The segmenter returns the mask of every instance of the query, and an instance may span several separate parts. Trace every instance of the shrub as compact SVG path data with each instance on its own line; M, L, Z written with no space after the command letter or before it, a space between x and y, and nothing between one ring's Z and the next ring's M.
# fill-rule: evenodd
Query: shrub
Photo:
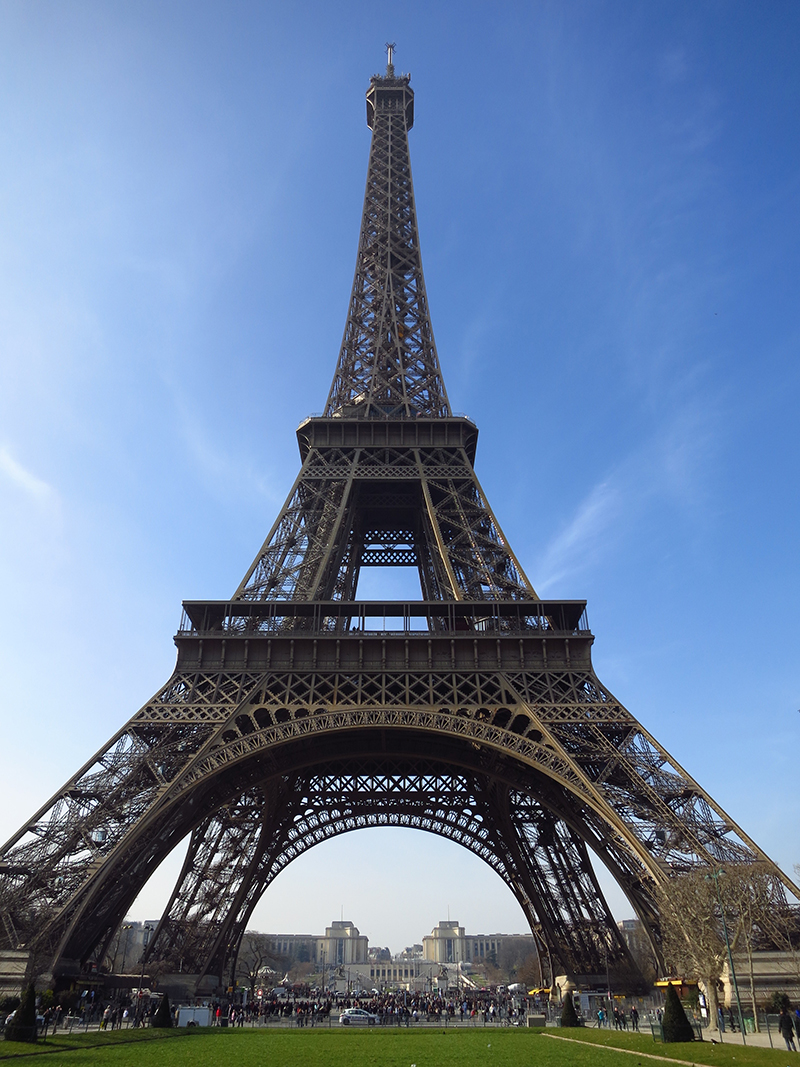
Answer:
M579 1027L579 1023L571 992L568 991L564 999L562 1008L561 1023L561 1027Z
M780 1014L782 1009L790 1010L791 1004L789 996L784 992L774 991L767 1004L767 1011L772 1014Z
M57 1002L66 1014L74 1011L78 1008L80 1001L80 993L76 990L71 991L65 991L58 994Z
M173 1022L169 1002L168 995L164 994L156 1010L152 1023L152 1028L172 1028Z
M665 1009L662 1020L663 1038L664 1042L686 1042L694 1040L694 1032L673 985L669 984L666 991Z
M35 988L32 983L23 993L20 1004L11 1022L6 1024L4 1035L6 1040L21 1042L35 1042L37 1038L36 1017L36 997Z

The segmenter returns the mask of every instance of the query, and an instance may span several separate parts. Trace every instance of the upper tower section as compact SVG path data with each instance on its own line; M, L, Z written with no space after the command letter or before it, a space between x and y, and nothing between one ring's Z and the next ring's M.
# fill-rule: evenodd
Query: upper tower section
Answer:
M393 63L393 46L387 46L388 60L385 76L373 75L366 95L367 121L372 137L355 275L341 349L325 412L325 417L366 418L427 418L452 415L439 365L430 317L422 267L407 135L414 118L414 94L409 85L410 75L396 75Z
M389 57L385 76L373 75L366 95L367 109L367 124L370 130L375 130L375 111L405 111L406 132L413 127L414 107L414 92L409 88L410 74L396 76L392 58L392 50L394 46L387 46Z

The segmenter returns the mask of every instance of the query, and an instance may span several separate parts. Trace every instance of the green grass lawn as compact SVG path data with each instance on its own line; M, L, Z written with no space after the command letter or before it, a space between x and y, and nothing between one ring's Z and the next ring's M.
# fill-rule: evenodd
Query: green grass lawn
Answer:
M569 1047L575 1049L575 1039L589 1046L601 1046L605 1049L619 1048L696 1064L718 1064L727 1067L757 1067L792 1063L792 1054L784 1050L745 1046L731 1042L724 1044L714 1044L709 1041L674 1044L655 1043L650 1035L595 1029L580 1029L568 1031L547 1031L547 1035L558 1034L558 1040L570 1038ZM615 1065L625 1061L629 1067L634 1067L638 1060L645 1067L657 1067L656 1061L646 1058L640 1061L633 1055L615 1055L611 1052L596 1050L594 1062L600 1067L609 1060ZM545 1040L550 1041L549 1035Z
M649 1036L624 1033L580 1030L564 1033L487 1027L479 1029L416 1031L378 1028L357 1031L333 1029L276 1030L120 1031L51 1038L35 1047L0 1041L0 1059L24 1059L25 1067L65 1065L69 1067L151 1067L203 1067L224 1063L224 1067L524 1067L657 1067L658 1062L639 1053L723 1067L764 1067L791 1064L791 1056L783 1051L697 1043L686 1045L655 1045ZM627 1049L638 1054L620 1052L615 1049Z

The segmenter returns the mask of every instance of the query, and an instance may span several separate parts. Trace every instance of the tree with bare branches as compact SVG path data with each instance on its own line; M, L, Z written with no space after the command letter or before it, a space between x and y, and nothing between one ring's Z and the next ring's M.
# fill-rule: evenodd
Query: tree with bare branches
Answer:
M267 935L252 931L247 931L242 940L237 958L235 972L236 978L244 981L248 988L251 1001L255 996L256 987L264 980L265 973L270 970L275 971L284 967L285 960L269 950Z
M793 922L783 887L767 865L758 863L726 867L723 902L731 918L733 929L731 940L733 950L743 953L746 957L751 1002L753 1006L754 1024L758 1031L755 984L755 952L773 947L783 951L794 952L792 933Z
M731 864L720 870L698 869L676 875L658 892L665 962L672 973L698 977L706 987L712 1028L717 1026L717 985L722 975L727 957L725 930L727 925L731 953L738 952L746 957L751 1002L757 1028L755 981L755 952L772 948L797 954L797 915L788 904L783 886L766 864Z
M698 869L673 876L666 886L657 891L661 923L662 945L666 967L671 975L699 979L705 988L708 1005L710 1029L718 1029L718 987L726 957L726 947L720 924L717 919L718 907L715 886L705 877L706 871Z

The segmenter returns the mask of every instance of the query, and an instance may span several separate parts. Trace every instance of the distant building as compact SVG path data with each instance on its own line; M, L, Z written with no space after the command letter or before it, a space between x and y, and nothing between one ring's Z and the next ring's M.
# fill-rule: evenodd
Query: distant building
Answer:
M421 944L411 946L394 958L388 948L369 947L368 940L350 921L334 921L322 936L303 934L266 934L267 946L273 954L299 962L309 961L313 963L326 987L341 992L350 992L393 989L422 990L436 987L441 968L434 963L422 960L423 948Z
M266 935L268 951L276 956L299 962L316 962L317 943L320 937L310 934L270 933Z
M656 979L658 971L653 949L643 924L639 919L628 919L617 922L617 925L635 962L636 962L646 979L652 982Z
M361 935L359 931L352 923L343 921L334 921L330 927L326 928L325 937L318 940L317 947L317 959L323 958L328 964L337 966L361 963L366 963L368 958L368 939L365 935Z
M392 959L392 953L388 947L380 947L376 946L368 948L368 958L370 962L389 961Z
M408 960L423 959L423 944L415 944L411 946L408 946L396 957L401 960Z
M138 970L141 964L143 954L158 925L159 919L140 921L126 920L118 929L108 948L104 963L108 971L118 974L126 973L131 974Z
M465 963L473 965L489 962L496 966L501 964L504 957L512 954L518 958L537 951L534 937L530 934L481 934L467 935L464 928L455 921L446 920L439 923L428 936L423 938L423 958L443 965Z
M396 956L388 960L371 960L365 964L357 964L337 968L326 983L329 987L335 987L338 992L351 992L379 990L429 991L442 988L442 982L445 982L444 988L448 988L446 969L435 963L419 959L411 960ZM457 971L453 970L451 977L455 977Z
M328 967L343 966L367 962L369 949L367 936L360 934L359 930L349 921L334 921L326 930L324 936L307 934L267 934L267 948L276 955L299 962L309 962Z

